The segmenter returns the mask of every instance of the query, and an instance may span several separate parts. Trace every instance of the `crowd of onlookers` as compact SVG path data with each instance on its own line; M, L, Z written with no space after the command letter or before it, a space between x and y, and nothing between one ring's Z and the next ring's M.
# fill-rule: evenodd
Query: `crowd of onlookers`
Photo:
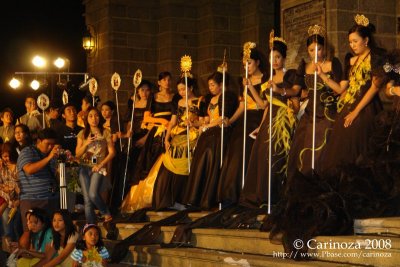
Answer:
M8 264L19 266L79 266L83 263L98 262L104 266L109 255L101 240L101 231L95 223L100 219L106 222L112 220L108 205L111 183L106 175L111 165L111 160L115 154L114 144L109 127L111 113L101 112L96 108L90 107L91 100L87 98L82 99L82 108L78 114L76 106L71 103L60 105L55 100L43 114L38 111L35 97L29 95L25 100L26 114L14 120L14 114L11 108L4 108L1 113L0 142L0 210L1 220L2 252L11 253ZM78 232L76 222L75 206L60 208L60 192L58 166L59 161L74 166L78 161L80 168L67 168L69 180L74 171L84 200L77 195L75 202L84 206L86 226ZM114 104L110 101L102 104L102 109L114 108ZM95 204L102 218L95 215Z

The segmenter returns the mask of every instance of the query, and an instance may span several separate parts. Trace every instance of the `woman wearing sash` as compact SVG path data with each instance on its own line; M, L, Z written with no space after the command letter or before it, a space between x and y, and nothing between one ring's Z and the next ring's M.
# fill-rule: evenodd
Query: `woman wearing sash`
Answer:
M278 204L264 226L264 229L270 231L270 238L282 238L285 251L301 257L293 243L297 238L305 242L318 235L343 235L352 233L354 219L384 215L386 210L380 209L384 196L380 193L381 187L377 186L371 178L373 170L369 168L363 168L357 163L366 152L373 128L373 121L380 107L380 102L377 94L383 79L376 74L375 70L382 70L383 61L382 50L376 47L372 33L374 29L365 16L356 15L355 19L356 23L349 31L348 35L350 46L356 56L347 57L344 81L341 81L340 85L329 77L322 77L324 83L333 88L341 88L345 89L338 103L338 115L333 125L333 129L326 147L320 159L321 167L321 176L314 175L308 176L297 173L294 178L286 182L283 198ZM303 252L307 250L306 246L299 250Z
M204 121L206 123L200 127L201 131L192 160L191 170L189 176L183 200L183 204L199 207L205 210L209 210L218 206L217 196L217 189L220 172L221 131L222 119L221 115L222 105L222 89L223 75L219 72L214 72L208 79L208 84L211 95L206 96L207 114ZM231 118L238 105L238 101L237 96L228 90L225 90L225 117ZM224 132L227 133L224 140L228 141L228 130Z
M195 85L195 80L189 76L187 80L188 88L187 92L188 94L189 119L186 118L186 92L185 79L183 76L177 83L178 94L182 97L178 102L178 104L174 111L165 136L165 152L162 158L162 162L155 184L153 195L153 201L152 205L155 210L159 210L167 208L180 209L185 208L182 204L189 172L188 161L187 124L189 121L189 133L190 159L192 159L197 141L200 135L199 128L204 122L204 118L206 111L203 97L196 97L194 93Z
M151 100L150 107L150 111L145 111L142 126L149 130L147 138L138 158L135 168L134 179L134 184L148 176L150 170L163 151L164 146L163 142L168 123L171 118L174 104L173 101L175 95L171 90L171 74L168 72L161 72L158 78L159 92L155 93Z
M318 74L316 88L317 100L316 104L315 125L315 156L314 160L317 171L321 165L320 158L322 152L325 148L328 141L329 134L336 116L336 104L339 97L343 90L337 84L342 80L342 67L340 62L336 57L330 58L328 56L327 45L324 36L324 31L322 27L318 25L314 25L309 28L309 36L307 40L307 49L310 59L308 63L302 60L297 70L296 77L293 88L295 90L299 90L303 87L308 89L308 103L303 114L296 128L291 147L289 153L287 175L289 181L298 171L307 176L312 175L312 142L313 138L314 74L315 70L318 69ZM317 56L318 60L317 64L314 63L315 51L316 45L318 48ZM331 86L334 82L337 86Z
M272 80L261 86L261 90L269 102L269 90L272 84L273 89L272 130L272 158L271 167L272 171L271 192L271 203L274 204L278 201L283 180L286 178L287 158L296 121L296 115L299 105L297 97L288 97L285 91L293 86L296 71L292 69L288 70L284 69L287 49L285 41L282 38L276 37L273 43L273 76ZM268 203L268 185L269 165L268 161L269 139L269 105L267 105L260 127L255 131L257 135L252 148L246 175L245 184L240 197L240 204L256 208Z
M239 107L235 113L228 121L228 125L232 125L232 132L227 150L224 156L218 187L218 201L224 206L237 203L242 189L243 173L243 141L244 119L243 113L244 111L244 101L247 101L246 139L245 164L245 168L247 169L248 162L254 141L255 140L248 135L258 127L262 119L264 109L266 105L265 95L261 91L261 84L265 83L268 79L267 74L266 59L262 52L255 47L250 50L250 57L248 65L248 79L243 78L243 87L248 85L248 94L246 99L242 96Z

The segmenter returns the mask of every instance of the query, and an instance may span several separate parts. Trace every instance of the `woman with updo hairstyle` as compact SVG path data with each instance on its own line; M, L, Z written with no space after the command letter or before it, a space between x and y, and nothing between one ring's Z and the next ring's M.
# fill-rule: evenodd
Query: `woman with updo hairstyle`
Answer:
M149 130L147 137L139 156L135 169L133 184L136 184L141 180L145 179L149 173L150 170L162 153L164 148L164 140L167 127L172 115L173 108L176 103L176 99L174 91L171 88L171 81L172 77L170 72L164 71L159 74L158 79L158 92L154 93L148 101L150 101L149 106L149 110L144 112L144 116L142 124L142 128L145 128Z
M339 174L342 166L356 163L357 159L367 151L369 139L374 130L371 120L382 110L382 105L378 93L379 89L383 84L383 80L379 73L382 69L386 57L383 49L376 46L373 34L375 32L375 28L364 15L357 15L355 18L356 24L351 27L348 34L350 46L354 56L347 56L345 65L344 80L340 85L345 91L336 105L339 114L332 129L331 138L324 153L321 174L333 177ZM326 82L333 85L332 79L326 79Z
M375 129L373 121L381 107L379 99L377 94L385 79L380 76L384 60L381 49L376 48L372 33L374 28L365 16L358 14L355 18L356 24L349 31L349 44L355 56L346 57L344 76L339 84L332 76L322 75L321 66L316 66L319 77L328 87L344 90L336 105L338 114L332 126L330 137L320 157L319 172L307 176L302 173L298 173L291 179L286 181L283 198L264 224L264 230L270 231L270 239L278 238L282 240L285 252L293 252L299 259L307 250L307 246L299 249L294 246L294 241L300 238L304 243L316 236L345 235L353 233L355 219L375 217L398 214L399 206L399 197L387 196L388 189L399 185L386 183L382 177L386 176L366 157L371 136ZM310 138L309 134L302 133Z
M196 147L193 155L191 167L182 203L190 206L199 207L204 210L209 210L218 206L217 193L217 189L220 172L221 133L221 128L223 120L222 115L222 94L223 76L221 72L215 72L207 78L208 84L209 94L205 96L206 113L204 117L204 124L200 126L201 135L198 139ZM232 93L229 89L229 77L226 72L225 107L225 118L230 120L237 109L238 105L238 99L236 94ZM225 124L224 133L224 147L229 143L229 135L230 129Z
M223 156L223 162L218 187L218 202L225 206L237 203L239 198L242 187L243 169L243 153L245 153L245 172L246 172L251 151L254 141L255 140L248 135L252 132L260 125L266 105L265 91L261 90L261 85L268 80L266 58L264 54L254 46L250 51L250 57L248 61L248 79L242 78L242 91L238 108L234 114L227 122L232 128L230 140L226 152ZM247 101L246 133L246 150L243 151L244 110L245 106L244 101L244 88L247 84L248 90L246 101ZM245 68L245 61L243 65Z
M278 201L282 183L286 179L287 159L291 143L291 139L296 122L296 115L298 108L298 97L287 97L286 90L292 88L296 74L294 69L285 70L285 63L287 52L287 47L285 42L282 38L276 37L273 43L272 55L273 77L269 83L262 90L269 102L269 88L273 87L272 118L272 152L271 171L272 175L271 188L271 203L274 204ZM241 193L239 205L255 208L262 207L268 203L268 186L269 164L268 160L269 148L269 103L267 103L262 122L255 132L256 136L251 152L246 175L244 187Z
M188 158L187 131L187 123L189 123L189 133L190 159L191 163L196 164L195 162L192 162L193 154L198 139L200 135L199 127L203 125L206 112L204 97L197 97L196 92L197 88L195 79L191 77L187 78L188 92L187 96L189 109L189 122L187 121L186 106L186 91L185 78L181 77L176 84L178 93L181 98L174 109L173 114L169 123L165 138L165 152L162 158L162 163L156 181L153 194L153 201L152 205L155 210L161 210L167 208L177 209L179 210L183 208L183 198L189 173Z
M327 48L328 46L324 36L324 29L319 25L314 25L309 28L308 32L309 36L306 41L309 58L308 63L303 59L299 65L296 74L294 85L291 90L281 91L281 93L296 96L302 88L308 91L308 102L296 128L293 138L288 157L287 180L293 179L297 171L307 176L312 176L312 154L314 102L314 74L317 69L316 99L315 144L315 156L314 160L315 166L315 171L319 169L321 165L320 155L325 148L329 137L329 133L331 129L337 113L336 104L340 94L344 91L338 84L342 78L342 66L340 62L336 57L328 58ZM318 48L317 57L318 62L315 65L315 51L316 47Z

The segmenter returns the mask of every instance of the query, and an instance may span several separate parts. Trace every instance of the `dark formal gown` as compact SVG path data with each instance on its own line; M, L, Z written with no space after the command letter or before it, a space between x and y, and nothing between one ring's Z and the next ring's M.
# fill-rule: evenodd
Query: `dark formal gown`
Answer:
M144 146L140 152L135 168L134 177L134 183L136 183L148 176L150 170L158 158L162 153L164 149L164 143L163 141L166 129L164 125L150 123L145 126L149 131L146 141ZM152 97L150 105L150 109L151 113L154 118L161 118L165 119L169 121L172 115L172 112L176 103L175 101L167 102L158 102Z
M278 201L283 181L286 177L287 159L296 122L296 116L290 104L288 97L277 94L273 95L272 119L271 174L271 204L275 204ZM241 193L240 200L240 204L249 207L256 208L268 203L269 152L269 110L260 127L259 132L253 145L247 170L244 187ZM296 71L292 69L287 71L284 76L282 83L276 85L281 88L292 88L295 77ZM268 102L269 100L269 90L265 90L265 94L268 94Z
M313 133L314 79L314 74L307 74L305 71L305 63L303 59L297 71L295 84L300 85L304 85L309 90L308 97L308 102L304 113L296 127L289 154L287 176L290 180L298 170L305 175L311 175L312 171L312 139ZM315 141L315 156L314 160L315 166L315 170L318 170L321 164L320 159L321 153L325 148L328 141L329 134L332 129L332 125L335 119L337 112L336 105L338 97L318 76L317 81L317 86L316 97L317 101L316 106ZM332 70L327 75L333 80L338 83L342 80L342 67L340 61L336 58L332 58Z
M186 115L186 107L179 106L174 110L173 114L177 116L177 125L171 130L171 134L170 149L164 153L162 158L163 162L158 173L154 187L152 206L154 210L160 210L173 207L175 203L183 203L183 199L189 172L187 152L188 152L187 140ZM205 102L200 97L192 100L189 109L189 117L192 122L198 121L200 117L204 117L206 112ZM199 130L194 127L190 127L189 133L190 155L190 159L192 160L196 144L199 137Z
M354 219L399 215L399 164L394 162L399 159L398 145L395 141L398 136L389 142L393 150L385 151L386 145L382 140L387 140L392 126L386 128L379 115L380 103L378 95L367 104L348 128L343 127L344 117L352 111L369 89L376 71L382 69L384 56L372 53L355 62L353 66L347 63L345 70L346 79L349 80L349 86L345 94L338 103L338 109L339 113L334 123L330 138L320 159L321 165L320 174L308 175L298 172L285 185L283 197L264 224L264 230L270 231L270 238L281 237L286 252L297 251L293 246L294 239L301 239L305 242L314 236L323 235L343 235L352 233ZM383 119L394 126L398 133L398 122L393 124L391 120Z
M184 197L183 204L199 207L205 210L209 210L216 207L218 205L217 194L217 188L220 175L220 161L221 139L221 129L218 125L207 130L200 135L193 157L191 170L189 175ZM216 120L221 116L222 102L222 96L219 96L218 104L210 104L211 96L206 98L207 113L211 121ZM225 116L230 117L233 115L238 105L238 96L228 91L225 94ZM224 145L228 142L229 136L229 127L224 129Z
M223 206L237 203L243 186L243 142L244 120L244 114L233 125L231 134L227 148L223 158L223 162L218 185L218 202L222 203ZM248 135L259 126L261 122L264 110L259 108L249 90L248 92L247 103L246 136L245 168L245 174L246 172L253 144L255 140ZM261 84L266 82L265 76L261 83L253 86L260 96L265 100L265 94L261 92Z

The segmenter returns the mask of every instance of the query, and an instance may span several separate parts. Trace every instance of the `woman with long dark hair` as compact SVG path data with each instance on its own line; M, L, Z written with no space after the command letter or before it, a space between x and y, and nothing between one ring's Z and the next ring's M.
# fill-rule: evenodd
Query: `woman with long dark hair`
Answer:
M56 266L65 267L71 267L73 262L71 257L69 257L72 252L79 237L79 235L72 221L71 214L66 210L59 210L54 213L52 219L52 226L53 240L50 244L46 246L45 254L48 261L43 267L52 267Z
M22 256L17 262L17 266L25 267L26 266L33 266L37 263L37 266L41 266L49 260L45 256L45 249L47 245L51 243L52 239L52 233L49 219L44 209L35 208L28 211L25 215L23 215L27 217L27 222L29 233L29 248L25 248L19 247L17 254L18 256Z
M13 144L18 154L20 153L20 152L23 148L32 144L32 139L31 137L29 128L25 125L24 124L20 124L15 126L14 131L15 140L14 140Z
M113 220L106 204L99 195L100 186L105 178L105 169L109 161L111 161L115 154L114 144L111 137L111 132L103 127L102 117L99 111L96 108L92 107L88 109L88 114L85 123L85 128L78 135L76 151L76 156L80 161L80 165L79 178L84 198L85 212L86 220L90 223L94 223L96 219L94 212L94 205L98 208L101 214L104 215L105 222Z

